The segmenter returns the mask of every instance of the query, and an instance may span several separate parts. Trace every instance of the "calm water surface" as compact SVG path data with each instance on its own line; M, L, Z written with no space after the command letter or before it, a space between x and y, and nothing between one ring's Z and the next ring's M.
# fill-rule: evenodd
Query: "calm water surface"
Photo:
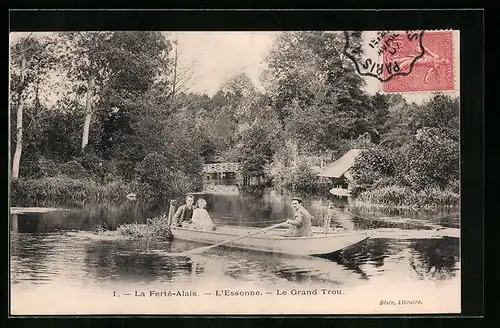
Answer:
M166 242L101 240L97 238L89 238L90 231L98 227L116 229L120 224L134 222L143 223L146 219L168 210L167 203L148 205L135 201L127 201L121 204L106 203L77 205L73 204L62 204L68 211L43 214L12 215L11 220L11 277L12 287L18 289L29 289L37 285L48 285L57 286L61 283L77 286L91 286L97 283L128 283L132 284L175 283L205 279L230 279L236 282L257 281L267 283L290 283L299 284L313 282L335 286L355 285L378 278L444 281L456 278L460 268L459 239L451 237L424 239L412 236L412 232L432 229L437 227L460 228L456 216L442 217L457 211L456 209L438 209L414 212L385 212L379 209L357 208L339 200L335 204L339 212L332 224L351 230L392 228L406 232L400 236L396 234L389 238L372 238L367 241L325 258L309 257L298 257L231 249L220 247L191 258L168 257L163 253L187 250L201 245L177 240ZM263 191L259 193L205 194L196 196L206 198L211 216L218 223L264 227L291 216L290 197L274 191ZM324 214L330 198L304 199L304 205L318 221Z

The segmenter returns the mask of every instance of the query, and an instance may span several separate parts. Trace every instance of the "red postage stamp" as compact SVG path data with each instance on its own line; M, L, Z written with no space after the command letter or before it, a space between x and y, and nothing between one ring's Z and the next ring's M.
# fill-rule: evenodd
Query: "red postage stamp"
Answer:
M432 91L445 91L454 90L455 86L454 73L454 68L453 37L451 31L426 31L422 36L421 43L410 42L408 38L398 38L392 41L394 51L384 51L383 58L384 65L397 62L402 72L406 67L412 65L409 74L394 76L383 83L383 92L409 92ZM384 70L384 78L388 78L390 74Z

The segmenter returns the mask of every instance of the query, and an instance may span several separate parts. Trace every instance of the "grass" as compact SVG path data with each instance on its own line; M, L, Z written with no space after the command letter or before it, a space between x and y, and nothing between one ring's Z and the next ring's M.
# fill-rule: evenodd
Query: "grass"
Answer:
M416 191L407 187L391 186L387 186L381 188L365 191L359 194L356 198L356 202L364 203L383 206L416 208L444 206L457 206L460 199L460 194L447 189L429 188L420 191Z
M20 179L11 184L11 196L14 202L17 200L58 200L62 199L69 200L101 200L124 199L127 194L133 191L133 187L122 180L116 180L102 185L89 178L73 178L65 176L56 176L52 177L45 177L34 179Z

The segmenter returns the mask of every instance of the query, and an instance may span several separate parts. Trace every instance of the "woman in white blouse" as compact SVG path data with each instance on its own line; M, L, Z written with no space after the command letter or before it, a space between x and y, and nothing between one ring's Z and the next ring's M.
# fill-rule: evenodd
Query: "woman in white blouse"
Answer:
M197 202L197 208L193 210L192 223L194 229L201 230L210 231L215 230L215 226L208 213L205 207L207 203L206 202L203 198L199 198Z

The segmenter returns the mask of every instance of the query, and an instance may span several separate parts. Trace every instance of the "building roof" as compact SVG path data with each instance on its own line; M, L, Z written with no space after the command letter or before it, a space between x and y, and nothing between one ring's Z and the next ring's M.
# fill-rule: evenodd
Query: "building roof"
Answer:
M333 178L339 178L347 171L353 166L355 160L363 150L361 149L352 149L343 155L343 156L333 163L323 168L318 174L318 176L328 177Z

